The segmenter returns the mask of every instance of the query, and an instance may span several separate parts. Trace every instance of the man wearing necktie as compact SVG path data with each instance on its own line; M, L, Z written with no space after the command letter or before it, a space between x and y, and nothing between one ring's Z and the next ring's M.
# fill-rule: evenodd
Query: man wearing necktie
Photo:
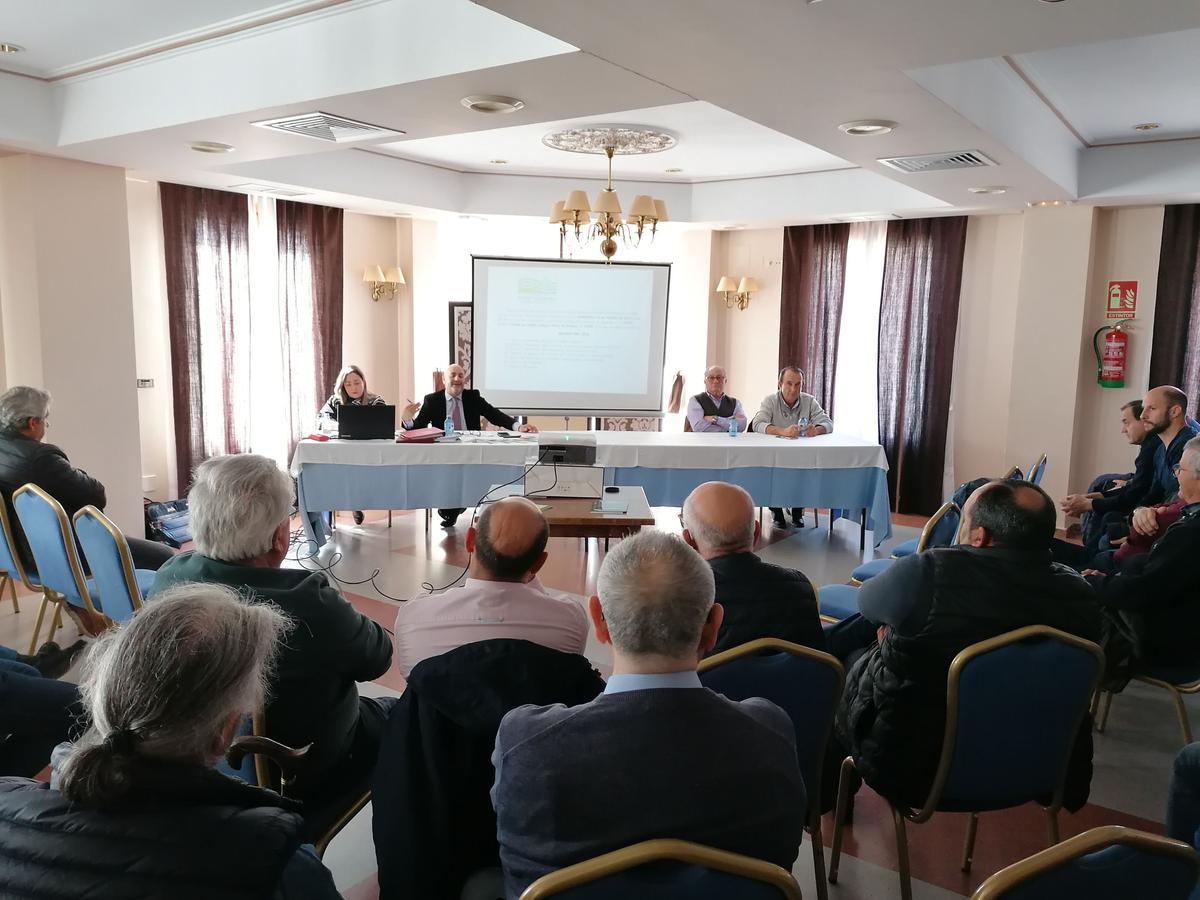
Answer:
M476 431L481 429L481 418L502 428L529 433L537 432L538 428L529 424L517 425L515 419L487 402L477 390L465 389L465 369L456 362L445 369L445 390L427 394L419 404L409 401L402 411L401 418L405 428L422 428L430 425L441 427L447 416L451 417L456 431ZM452 527L464 509L439 509L443 527Z

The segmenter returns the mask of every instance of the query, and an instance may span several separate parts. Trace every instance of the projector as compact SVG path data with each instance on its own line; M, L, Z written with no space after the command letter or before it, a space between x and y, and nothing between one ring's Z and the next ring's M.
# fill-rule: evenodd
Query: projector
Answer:
M596 441L593 435L582 432L539 432L538 437L540 463L544 464L553 463L561 463L584 466L593 466L596 460Z

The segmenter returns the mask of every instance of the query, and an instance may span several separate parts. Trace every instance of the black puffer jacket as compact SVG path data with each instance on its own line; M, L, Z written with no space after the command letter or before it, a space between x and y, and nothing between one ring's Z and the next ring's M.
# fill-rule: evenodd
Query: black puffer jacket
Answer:
M848 673L846 690L837 720L839 738L855 758L860 775L875 790L892 801L919 808L927 798L939 758L946 714L946 686L950 662L966 646L1025 626L1043 624L1100 643L1102 616L1088 583L1071 570L1051 562L1049 552L958 546L925 551L912 565L920 565L931 602L925 622L917 629L891 629L883 641L862 657ZM1089 719L1081 729L1067 779L1066 807L1075 808L1085 803L1090 783L1092 750Z
M27 482L37 485L56 499L64 508L69 519L78 509L90 504L102 509L107 501L103 484L82 470L72 466L64 452L54 445L28 437L13 429L1 429L0 434L0 488L13 530L18 552L24 565L33 566L32 554L12 505L12 494Z

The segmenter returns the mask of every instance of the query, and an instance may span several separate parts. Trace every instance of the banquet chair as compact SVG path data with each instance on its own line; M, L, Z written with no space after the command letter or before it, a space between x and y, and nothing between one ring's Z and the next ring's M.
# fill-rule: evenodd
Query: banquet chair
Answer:
M15 584L18 579L28 589L36 593L43 590L38 580L36 572L22 564L8 513L7 504L0 502L0 601L2 601L5 587L9 590L15 613L20 611Z
M629 846L550 873L534 881L520 896L520 900L541 900L552 897L568 900L610 900L614 897L638 898L652 897L656 900L801 900L801 891L792 875L779 866L760 860L690 842L672 839L656 839Z
M821 779L826 747L845 682L843 665L830 654L776 638L760 638L703 659L698 668L701 682L706 687L736 702L757 696L771 701L788 713L794 727L798 760L808 796L806 826L812 847L818 898L826 900L825 866L821 829Z
M152 570L135 569L125 536L120 529L95 506L87 505L74 514L75 532L91 571L94 583L106 616L117 624L127 622L140 607L155 578L156 572Z
M1043 452L1030 468L1028 472L1027 480L1035 485L1039 485L1044 475L1047 464L1047 455Z
M930 547L944 547L950 545L957 530L960 513L958 506L951 501L943 504L925 524L914 548L914 554L918 554ZM883 572L895 562L896 556L892 558L881 558L868 561L855 568L851 575L851 584L857 586Z
M1200 693L1200 665L1184 667L1153 667L1135 666L1132 679L1170 692L1175 707L1184 745L1191 744L1193 739L1188 712L1182 695ZM1097 732L1104 733L1113 698L1114 691L1105 691L1096 726Z
M1103 670L1103 654L1097 644L1046 626L1028 626L969 646L956 655L948 671L945 727L939 761L926 801L918 811L888 799L895 829L902 900L913 898L905 822L925 823L938 811L970 813L961 870L970 871L979 813L1016 807L1032 801L1043 806L1051 846L1059 841L1058 819L1071 752ZM830 883L836 883L854 759L847 756L841 767L829 876Z
M1188 845L1165 837L1114 825L1094 828L1005 868L988 878L972 896L972 900L1057 900L1061 898L1087 898L1091 900L1123 900L1140 897L1162 900L1184 900L1191 896L1200 875L1200 856Z

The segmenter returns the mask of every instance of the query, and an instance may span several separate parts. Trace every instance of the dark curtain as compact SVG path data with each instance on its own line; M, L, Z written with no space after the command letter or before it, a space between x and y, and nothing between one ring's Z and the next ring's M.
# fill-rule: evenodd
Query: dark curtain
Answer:
M781 285L781 315L779 345L779 368L789 365L799 366L805 374L805 390L812 394L832 417L835 373L846 267L846 254L850 224L803 225L785 228Z
M1187 394L1195 410L1195 403L1200 390L1200 271L1200 204L1171 205L1165 208L1152 343L1149 381L1151 387L1165 384L1177 386Z
M186 493L194 467L210 455L239 452L246 446L246 421L235 413L235 387L248 375L250 344L237 324L248 322L250 304L247 200L245 195L161 182L160 190L163 224L169 329L173 374L173 389L179 497Z
M879 435L889 463L889 492L895 512L930 515L941 505L953 360L967 222L966 216L891 221L888 225L879 327Z
M289 405L289 458L297 441L311 430L314 413L331 391L342 363L343 301L343 210L304 203L276 200L276 214L281 342L284 356L282 376Z

